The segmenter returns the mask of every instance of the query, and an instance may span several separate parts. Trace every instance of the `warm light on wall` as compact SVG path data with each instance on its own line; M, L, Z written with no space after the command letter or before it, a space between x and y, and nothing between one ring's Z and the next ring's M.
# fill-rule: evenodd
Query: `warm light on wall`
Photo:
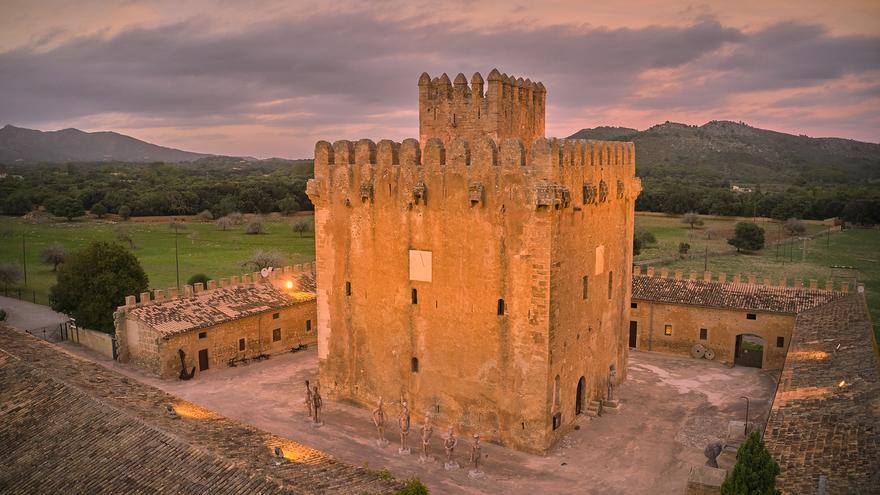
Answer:
M287 289L293 289L294 285L292 281L288 280L285 285Z
M189 419L214 419L218 417L216 414L211 411L194 405L189 403L179 402L174 404L174 409L178 416Z

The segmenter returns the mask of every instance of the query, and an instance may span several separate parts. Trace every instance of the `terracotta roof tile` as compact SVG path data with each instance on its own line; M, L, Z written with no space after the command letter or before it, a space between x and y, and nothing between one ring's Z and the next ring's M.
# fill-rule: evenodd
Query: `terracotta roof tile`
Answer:
M632 287L632 299L663 303L695 305L726 309L736 309L795 314L843 297L845 293L817 289L771 286L742 283L725 283L657 277L642 276L633 276Z

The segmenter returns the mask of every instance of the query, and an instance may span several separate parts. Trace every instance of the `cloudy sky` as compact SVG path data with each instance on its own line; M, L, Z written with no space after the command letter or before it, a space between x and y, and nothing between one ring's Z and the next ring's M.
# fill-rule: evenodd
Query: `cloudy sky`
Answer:
M564 137L586 126L619 125L642 129L667 120L696 124L722 118L792 133L880 142L880 2L875 0L797 1L753 0L694 2L647 0L639 2L551 0L533 1L342 1L338 2L195 0L182 1L0 0L0 123L51 130L73 126L85 130L113 130L165 145L196 151L262 157L311 157L315 140L418 137L416 80L423 70L432 75L489 72L494 66L507 73L542 81L548 89L547 135Z

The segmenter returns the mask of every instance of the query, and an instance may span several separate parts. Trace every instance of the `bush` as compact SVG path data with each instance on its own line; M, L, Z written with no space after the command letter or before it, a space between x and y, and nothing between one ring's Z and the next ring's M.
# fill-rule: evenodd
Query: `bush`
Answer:
M229 216L220 217L216 222L217 227L224 231L228 230L232 226L234 222L232 220Z
M298 233L302 238L304 234L311 231L311 223L305 220L304 220L293 223L292 228L293 232Z
M647 246L652 244L656 244L657 240L653 233L643 228L637 228L634 237L638 238L641 242L643 246L647 247Z
M0 263L0 284L3 284L4 288L8 288L11 285L15 285L22 277L23 272L17 264L11 263Z
M126 205L123 205L118 208L117 213L119 217L123 220L128 220L130 217L132 212L130 207Z
M405 487L401 490L397 492L397 495L428 495L429 493L428 488L416 478L413 478L406 481Z
M205 287L208 281L212 279L203 273L193 274L187 281L186 284L189 285L194 285L197 283L202 283Z
M680 256L682 258L688 254L690 247L691 247L689 243L684 242L680 242L678 248L678 252Z
M73 254L58 270L57 283L50 289L49 300L54 310L74 316L80 326L110 333L114 332L113 316L118 306L124 305L125 297L146 291L148 287L148 279L137 258L129 251L119 244L104 242L93 242L86 248Z
M45 264L53 265L53 272L57 271L58 265L62 264L67 258L67 251L65 247L59 244L55 244L44 249L41 253L41 258Z
M240 264L244 267L251 267L257 270L270 267L283 267L286 262L284 255L277 251L272 251L256 250L249 258Z
M641 252L642 242L639 238L634 236L633 241L633 255L639 255Z
M778 465L764 446L758 431L753 431L747 440L739 447L736 457L737 461L732 470L726 478L721 487L721 495L774 495L780 493L775 487L775 479L780 470Z
M736 224L733 238L728 239L728 244L735 246L738 252L742 250L747 251L756 251L764 248L764 229L753 223L745 222L741 222Z
M799 219L795 218L790 218L784 223L783 228L785 232L792 236L803 234L806 230L805 225Z
M0 321L5 321L7 318L7 314L5 310L1 309L0 310Z
M264 229L262 221L251 221L247 226L245 230L245 234L253 235L260 234L264 234Z
M235 211L226 215L235 225L239 225L244 223L244 216L241 212Z
M695 225L703 225L703 221L697 213L693 212L690 212L685 214L682 218L682 223L689 224L692 230Z
M99 218L103 218L107 212L107 208L101 203L99 202L92 205L90 212L91 213Z
M278 207L282 214L289 215L300 211L301 207L298 201L294 197L288 196L278 201Z
M80 201L72 197L66 196L51 199L46 205L47 210L56 216L65 218L69 221L77 217L84 215L85 211Z
M211 211L206 209L202 211L197 215L197 219L203 222L208 222L213 221L214 217Z

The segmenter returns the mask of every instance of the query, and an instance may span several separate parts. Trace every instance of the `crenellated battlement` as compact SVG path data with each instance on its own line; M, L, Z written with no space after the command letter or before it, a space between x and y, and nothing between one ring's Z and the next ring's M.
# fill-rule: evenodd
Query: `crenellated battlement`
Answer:
M319 141L315 149L315 178L309 181L307 191L314 204L325 204L333 196L338 196L349 202L372 203L378 190L390 192L411 191L404 198L415 205L427 203L427 194L438 188L449 194L448 185L458 182L467 190L471 207L480 205L490 185L501 186L512 184L525 186L534 193L530 199L536 207L547 206L566 207L571 206L596 205L624 198L634 199L642 189L635 175L634 147L632 143L603 141L539 138L526 147L521 139L506 139L498 143L492 139L483 137L472 141L456 138L447 146L439 138L432 138L422 145L412 138L399 143L384 139L378 143L366 139L355 142L344 140L333 142Z
M535 139L544 136L545 121L546 89L542 83L503 74L494 68L489 74L485 83L480 73L474 73L469 84L465 75L460 72L452 83L446 73L432 79L426 72L419 77L419 106L420 140L425 145L430 138L439 138L448 146L456 137L471 141L483 136L499 141L509 138L521 138L527 152Z

